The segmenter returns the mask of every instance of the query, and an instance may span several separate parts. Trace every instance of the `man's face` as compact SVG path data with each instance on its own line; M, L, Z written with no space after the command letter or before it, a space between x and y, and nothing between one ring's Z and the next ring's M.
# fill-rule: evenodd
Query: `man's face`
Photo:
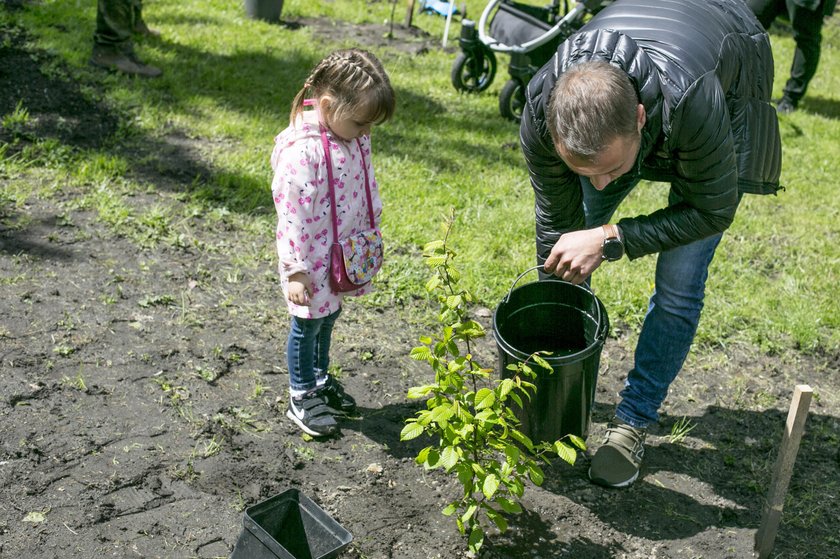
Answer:
M603 190L610 182L627 173L632 169L636 161L640 147L641 141L640 134L627 137L617 137L592 161L579 158L569 153L561 146L557 146L558 154L572 171L581 176L587 177L597 190Z

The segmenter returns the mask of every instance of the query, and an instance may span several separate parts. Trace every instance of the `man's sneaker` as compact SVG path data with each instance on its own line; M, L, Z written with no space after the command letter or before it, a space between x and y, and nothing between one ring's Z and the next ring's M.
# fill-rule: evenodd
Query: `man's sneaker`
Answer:
M298 397L291 397L286 414L288 418L295 422L304 432L314 436L327 436L335 434L338 430L338 425L333 415L334 411L327 405L326 400L320 390L312 390Z
M617 488L627 487L633 483L638 477L644 453L644 445L646 434L646 429L635 428L614 417L608 426L604 442L592 458L589 473L590 480L594 483L608 487Z
M327 405L335 410L345 414L351 414L355 412L356 408L356 402L353 397L346 393L342 385L331 375L327 375L327 380L320 390L326 399Z
M787 97L783 97L778 103L776 109L778 114L790 114L796 110L797 103Z
M93 55L90 60L91 65L113 71L118 71L129 75L133 75L150 78L155 78L161 76L163 71L153 66L144 64L132 54L128 54L117 51L113 49L94 47Z

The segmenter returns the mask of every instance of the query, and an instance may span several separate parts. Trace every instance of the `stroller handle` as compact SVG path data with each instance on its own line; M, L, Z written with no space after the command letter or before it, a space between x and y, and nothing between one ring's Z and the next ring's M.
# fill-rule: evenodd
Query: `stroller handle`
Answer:
M485 8L481 16L477 27L480 41L489 47L494 51L505 53L525 53L548 42L556 36L563 27L583 16L587 8L584 2L577 2L573 8L550 29L538 37L532 40L519 45L507 45L491 37L485 32L488 19L493 10L498 7L502 0L492 0Z

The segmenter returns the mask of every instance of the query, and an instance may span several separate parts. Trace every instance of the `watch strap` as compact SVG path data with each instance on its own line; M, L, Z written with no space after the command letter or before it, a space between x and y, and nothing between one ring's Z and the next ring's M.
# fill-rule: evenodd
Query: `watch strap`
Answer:
M617 225L613 224L603 224L602 227L605 236L605 240L615 238L621 240L620 233Z

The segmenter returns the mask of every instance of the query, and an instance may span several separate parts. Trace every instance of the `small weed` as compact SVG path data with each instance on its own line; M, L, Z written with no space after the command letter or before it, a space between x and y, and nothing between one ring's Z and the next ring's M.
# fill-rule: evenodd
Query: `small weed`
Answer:
M153 296L142 299L138 302L138 305L143 308L146 308L154 306L172 306L176 300L170 295L159 295L157 296Z
M221 451L221 445L216 434L208 441L204 441L203 444L204 447L202 453L202 458L208 458L217 454Z
M76 325L73 319L69 314L70 313L65 312L63 318L57 322L57 326L61 329L68 331L72 331L76 329Z
M241 512L245 510L246 504L241 494L241 490L237 489L236 493L237 497L235 501L231 504L231 508L237 512Z
M255 400L259 399L265 395L270 388L268 388L262 384L260 380L257 380L254 385L250 399Z
M53 348L53 353L57 354L64 357L71 355L76 352L77 348L66 344L60 344Z
M258 420L258 418L249 410L237 407L229 407L217 413L213 416L212 420L224 428L236 432L243 432L252 434L267 431L268 427Z
M220 375L214 370L210 368L202 367L196 367L195 371L194 371L197 376L206 382L211 384L217 380Z
M669 442L673 444L682 444L691 430L696 426L688 417L684 416L676 422L672 427L669 437Z
M13 138L17 139L26 136L26 128L30 119L29 111L23 105L23 101L19 100L13 112L3 116L2 121L3 128L10 132Z
M87 387L81 372L73 378L68 377L66 375L62 377L62 384L64 385L82 392L87 392Z

